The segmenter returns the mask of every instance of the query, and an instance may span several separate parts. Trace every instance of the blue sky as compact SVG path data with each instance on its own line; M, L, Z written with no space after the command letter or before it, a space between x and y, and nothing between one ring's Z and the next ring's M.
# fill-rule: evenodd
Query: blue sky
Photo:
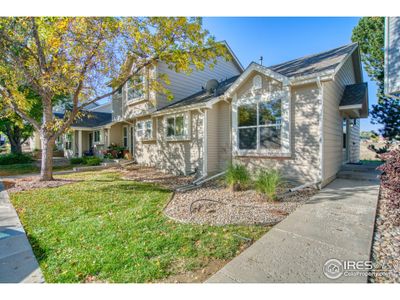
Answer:
M267 66L282 62L306 55L316 53L350 43L352 30L358 22L359 18L339 17L325 17L321 18L313 17L286 17L208 17L203 19L203 25L215 36L217 40L226 40L245 68L252 61L259 61L260 56L263 56L263 64ZM368 81L369 91L369 100L370 106L376 103L376 87L375 83L370 81L364 71L364 81ZM361 130L376 130L381 126L371 124L370 119L361 119Z

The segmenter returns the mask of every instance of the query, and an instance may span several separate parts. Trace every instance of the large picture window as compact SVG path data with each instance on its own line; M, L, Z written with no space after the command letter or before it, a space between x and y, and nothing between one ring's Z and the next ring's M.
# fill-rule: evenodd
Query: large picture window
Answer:
M282 145L281 140L281 109L282 103L281 99L276 99L276 100L246 104L238 106L238 148L241 150L251 150L274 149L280 149Z

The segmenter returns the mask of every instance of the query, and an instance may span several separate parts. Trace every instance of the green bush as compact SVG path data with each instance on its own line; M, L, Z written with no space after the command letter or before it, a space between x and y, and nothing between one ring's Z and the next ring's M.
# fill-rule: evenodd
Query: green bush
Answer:
M70 159L70 163L74 165L78 164L82 164L84 163L84 159L81 157L74 157Z
M0 165L5 165L20 164L29 163L33 161L33 159L30 155L24 154L15 154L12 153L8 154L0 155Z
M97 166L101 164L102 161L103 160L97 157L85 157L84 160L85 165L90 166Z
M230 165L227 170L225 177L225 180L228 186L234 191L236 191L244 189L250 182L250 176L245 166L241 165Z
M282 180L281 176L278 171L274 170L269 170L271 171L263 171L259 173L256 179L255 183L255 187L257 191L267 196L270 201L276 200L277 192L277 188L282 184Z

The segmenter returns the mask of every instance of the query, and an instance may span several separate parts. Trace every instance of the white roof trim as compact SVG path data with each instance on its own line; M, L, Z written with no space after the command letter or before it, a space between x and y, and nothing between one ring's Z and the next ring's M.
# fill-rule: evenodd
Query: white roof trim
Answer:
M176 113L184 111L195 110L202 108L211 108L211 106L218 102L223 100L224 99L221 94L221 96L215 97L205 102L197 103L189 105L177 107L175 108L170 108L153 113L152 116L159 116L172 113Z
M225 45L229 52L233 58L236 64L238 65L242 72L244 71L244 67L243 66L231 48L225 40L221 42L224 46Z
M250 74L254 71L258 72L267 76L275 79L281 82L285 85L289 85L291 83L290 82L289 78L266 67L261 65L254 62L252 62L249 66L235 81L224 94L225 97L230 97L233 93L244 81Z
M356 109L362 109L362 104L357 104L353 105L349 105L339 106L339 110L343 110Z

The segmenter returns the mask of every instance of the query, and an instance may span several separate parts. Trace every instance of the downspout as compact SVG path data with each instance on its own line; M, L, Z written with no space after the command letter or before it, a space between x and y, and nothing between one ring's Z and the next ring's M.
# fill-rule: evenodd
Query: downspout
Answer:
M321 188L323 183L324 177L324 103L323 86L320 77L317 77L317 81L316 82L319 89L319 94L318 96L320 104L320 120L319 125L320 139L319 143L320 161L320 172L319 177Z
M204 109L203 114L203 162L202 175L192 183L196 185L207 177L208 169L207 163L208 151L208 133L207 135L208 127L208 114L207 109Z

